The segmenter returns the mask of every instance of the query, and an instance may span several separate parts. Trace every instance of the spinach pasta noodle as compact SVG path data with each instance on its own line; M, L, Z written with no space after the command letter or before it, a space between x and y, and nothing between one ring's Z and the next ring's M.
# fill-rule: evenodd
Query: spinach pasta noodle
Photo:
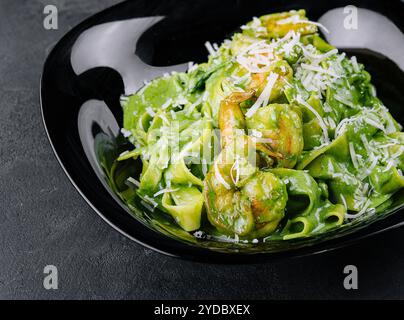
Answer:
M279 239L288 240L307 237L333 230L352 221L365 219L380 212L379 208L389 205L392 196L404 186L404 136L399 125L376 95L370 75L354 56L348 57L321 38L319 32L320 24L307 20L304 9L261 16L241 27L240 31L220 45L205 43L210 54L208 61L199 65L191 64L186 72L167 74L148 83L135 94L120 98L124 114L122 133L133 146L114 161L121 164L130 159L141 159L142 173L129 179L136 185L136 193L147 205L159 208L181 228L192 235L196 231L248 241Z

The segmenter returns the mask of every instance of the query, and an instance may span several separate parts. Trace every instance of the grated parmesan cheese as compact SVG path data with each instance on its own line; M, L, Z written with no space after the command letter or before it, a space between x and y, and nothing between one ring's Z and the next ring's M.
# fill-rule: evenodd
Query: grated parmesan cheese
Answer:
M163 189L157 192L152 196L155 197L156 197L162 194L166 193L170 193L175 192L179 190L179 188L173 189L166 188L164 189Z
M147 107L146 110L146 111L151 117L155 117L156 115L156 114L151 107Z
M123 128L121 128L121 132L124 137L127 138L131 136L132 134L133 133L129 130L127 130Z
M344 198L343 194L340 194L341 199L346 210L348 209L347 203L345 197Z
M326 74L337 78L338 76L338 75L331 71L318 66L307 64L302 62L301 67L304 69L317 72L320 73Z
M374 127L383 131L384 133L385 129L383 125L378 123L372 119L368 117L367 117L363 119L365 120L364 121L368 123L370 125Z
M261 94L258 98L256 102L252 105L245 115L248 118L255 114L258 109L262 106L264 106L268 105L273 86L274 86L278 77L278 74L271 72L268 77L268 81L264 89Z
M136 186L136 187L140 187L140 182L137 180L131 177L128 177L127 180L129 182Z
M312 106L302 99L303 98L299 95L296 100L301 104L305 106L315 115L319 122L319 124L322 129L324 137L325 142L327 145L330 141L328 134L328 129L322 118L319 114Z
M350 60L351 60L352 66L354 70L356 73L360 72L359 66L357 62L357 60L355 56L352 56Z
M354 214L350 214L346 213L345 217L351 219L355 219L361 216L367 212L374 210L374 208L369 208L370 204L370 199L367 199L367 200L364 205L358 213Z
M166 109L172 104L172 100L170 97L161 107L161 109L165 110Z
M236 159L232 166L230 170L230 174L232 181L236 186L239 181L240 174L239 163L238 158L236 158ZM236 178L234 178L233 174L233 170L237 171L236 172Z
M218 167L217 166L217 161L215 161L214 166L215 176L216 178L219 182L221 184L228 190L232 189L231 188L231 187L224 179L219 171Z
M356 169L358 169L358 165L357 156L352 142L349 142L349 146L350 156L353 164Z
M205 46L209 53L209 55L213 56L214 57L216 56L216 52L212 45L208 40L206 43L205 41Z

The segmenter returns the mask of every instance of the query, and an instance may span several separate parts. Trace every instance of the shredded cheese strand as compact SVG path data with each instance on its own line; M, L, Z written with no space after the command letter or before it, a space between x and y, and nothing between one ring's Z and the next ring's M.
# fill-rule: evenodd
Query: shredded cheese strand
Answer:
M232 189L231 188L231 186L225 181L220 172L217 166L217 161L215 161L214 166L214 170L216 179L218 180L220 184L221 184L228 190Z
M315 115L319 122L319 124L322 129L326 145L327 144L331 141L330 140L328 134L328 129L319 113L309 104L305 101L299 96L297 98L297 102L305 106Z
M271 72L268 77L268 81L264 89L261 94L258 98L256 102L252 105L248 111L247 111L245 116L248 118L255 114L258 109L262 106L266 106L268 104L273 87L278 77L278 74Z

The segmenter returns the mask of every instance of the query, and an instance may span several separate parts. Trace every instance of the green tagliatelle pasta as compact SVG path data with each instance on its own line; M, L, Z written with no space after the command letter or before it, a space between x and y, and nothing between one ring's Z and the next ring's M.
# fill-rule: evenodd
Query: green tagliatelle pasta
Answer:
M131 177L137 186L137 193L147 204L158 208L174 219L182 229L189 232L202 231L248 241L279 239L286 240L307 237L326 232L355 219L362 219L378 212L378 208L389 205L392 196L404 186L404 136L399 125L377 97L369 74L354 56L349 58L320 37L318 31L319 24L308 20L303 10L261 16L246 24L230 40L226 40L219 46L206 43L210 54L208 62L190 66L187 72L173 73L153 80L133 95L122 97L124 116L123 134L135 147L121 154L117 160L122 162L140 157L143 169L139 177Z

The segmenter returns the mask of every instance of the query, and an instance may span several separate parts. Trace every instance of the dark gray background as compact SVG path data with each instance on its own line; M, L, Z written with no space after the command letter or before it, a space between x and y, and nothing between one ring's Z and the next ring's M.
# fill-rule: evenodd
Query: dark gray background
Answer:
M65 32L87 17L108 6L118 2L117 0L16 0L0 0L0 298L71 299L89 298L96 299L130 298L141 299L189 299L244 298L303 299L404 298L404 228L397 229L361 242L353 246L329 253L277 263L238 266L199 264L166 257L134 244L119 234L100 219L77 193L64 174L56 161L46 137L41 120L38 90L41 68L48 51ZM59 31L46 31L43 27L43 7L48 4L56 4L59 10ZM343 267L349 264L357 265L359 273L359 291L346 291L343 286ZM43 288L43 268L50 264L57 265L59 272L59 290L48 291Z

